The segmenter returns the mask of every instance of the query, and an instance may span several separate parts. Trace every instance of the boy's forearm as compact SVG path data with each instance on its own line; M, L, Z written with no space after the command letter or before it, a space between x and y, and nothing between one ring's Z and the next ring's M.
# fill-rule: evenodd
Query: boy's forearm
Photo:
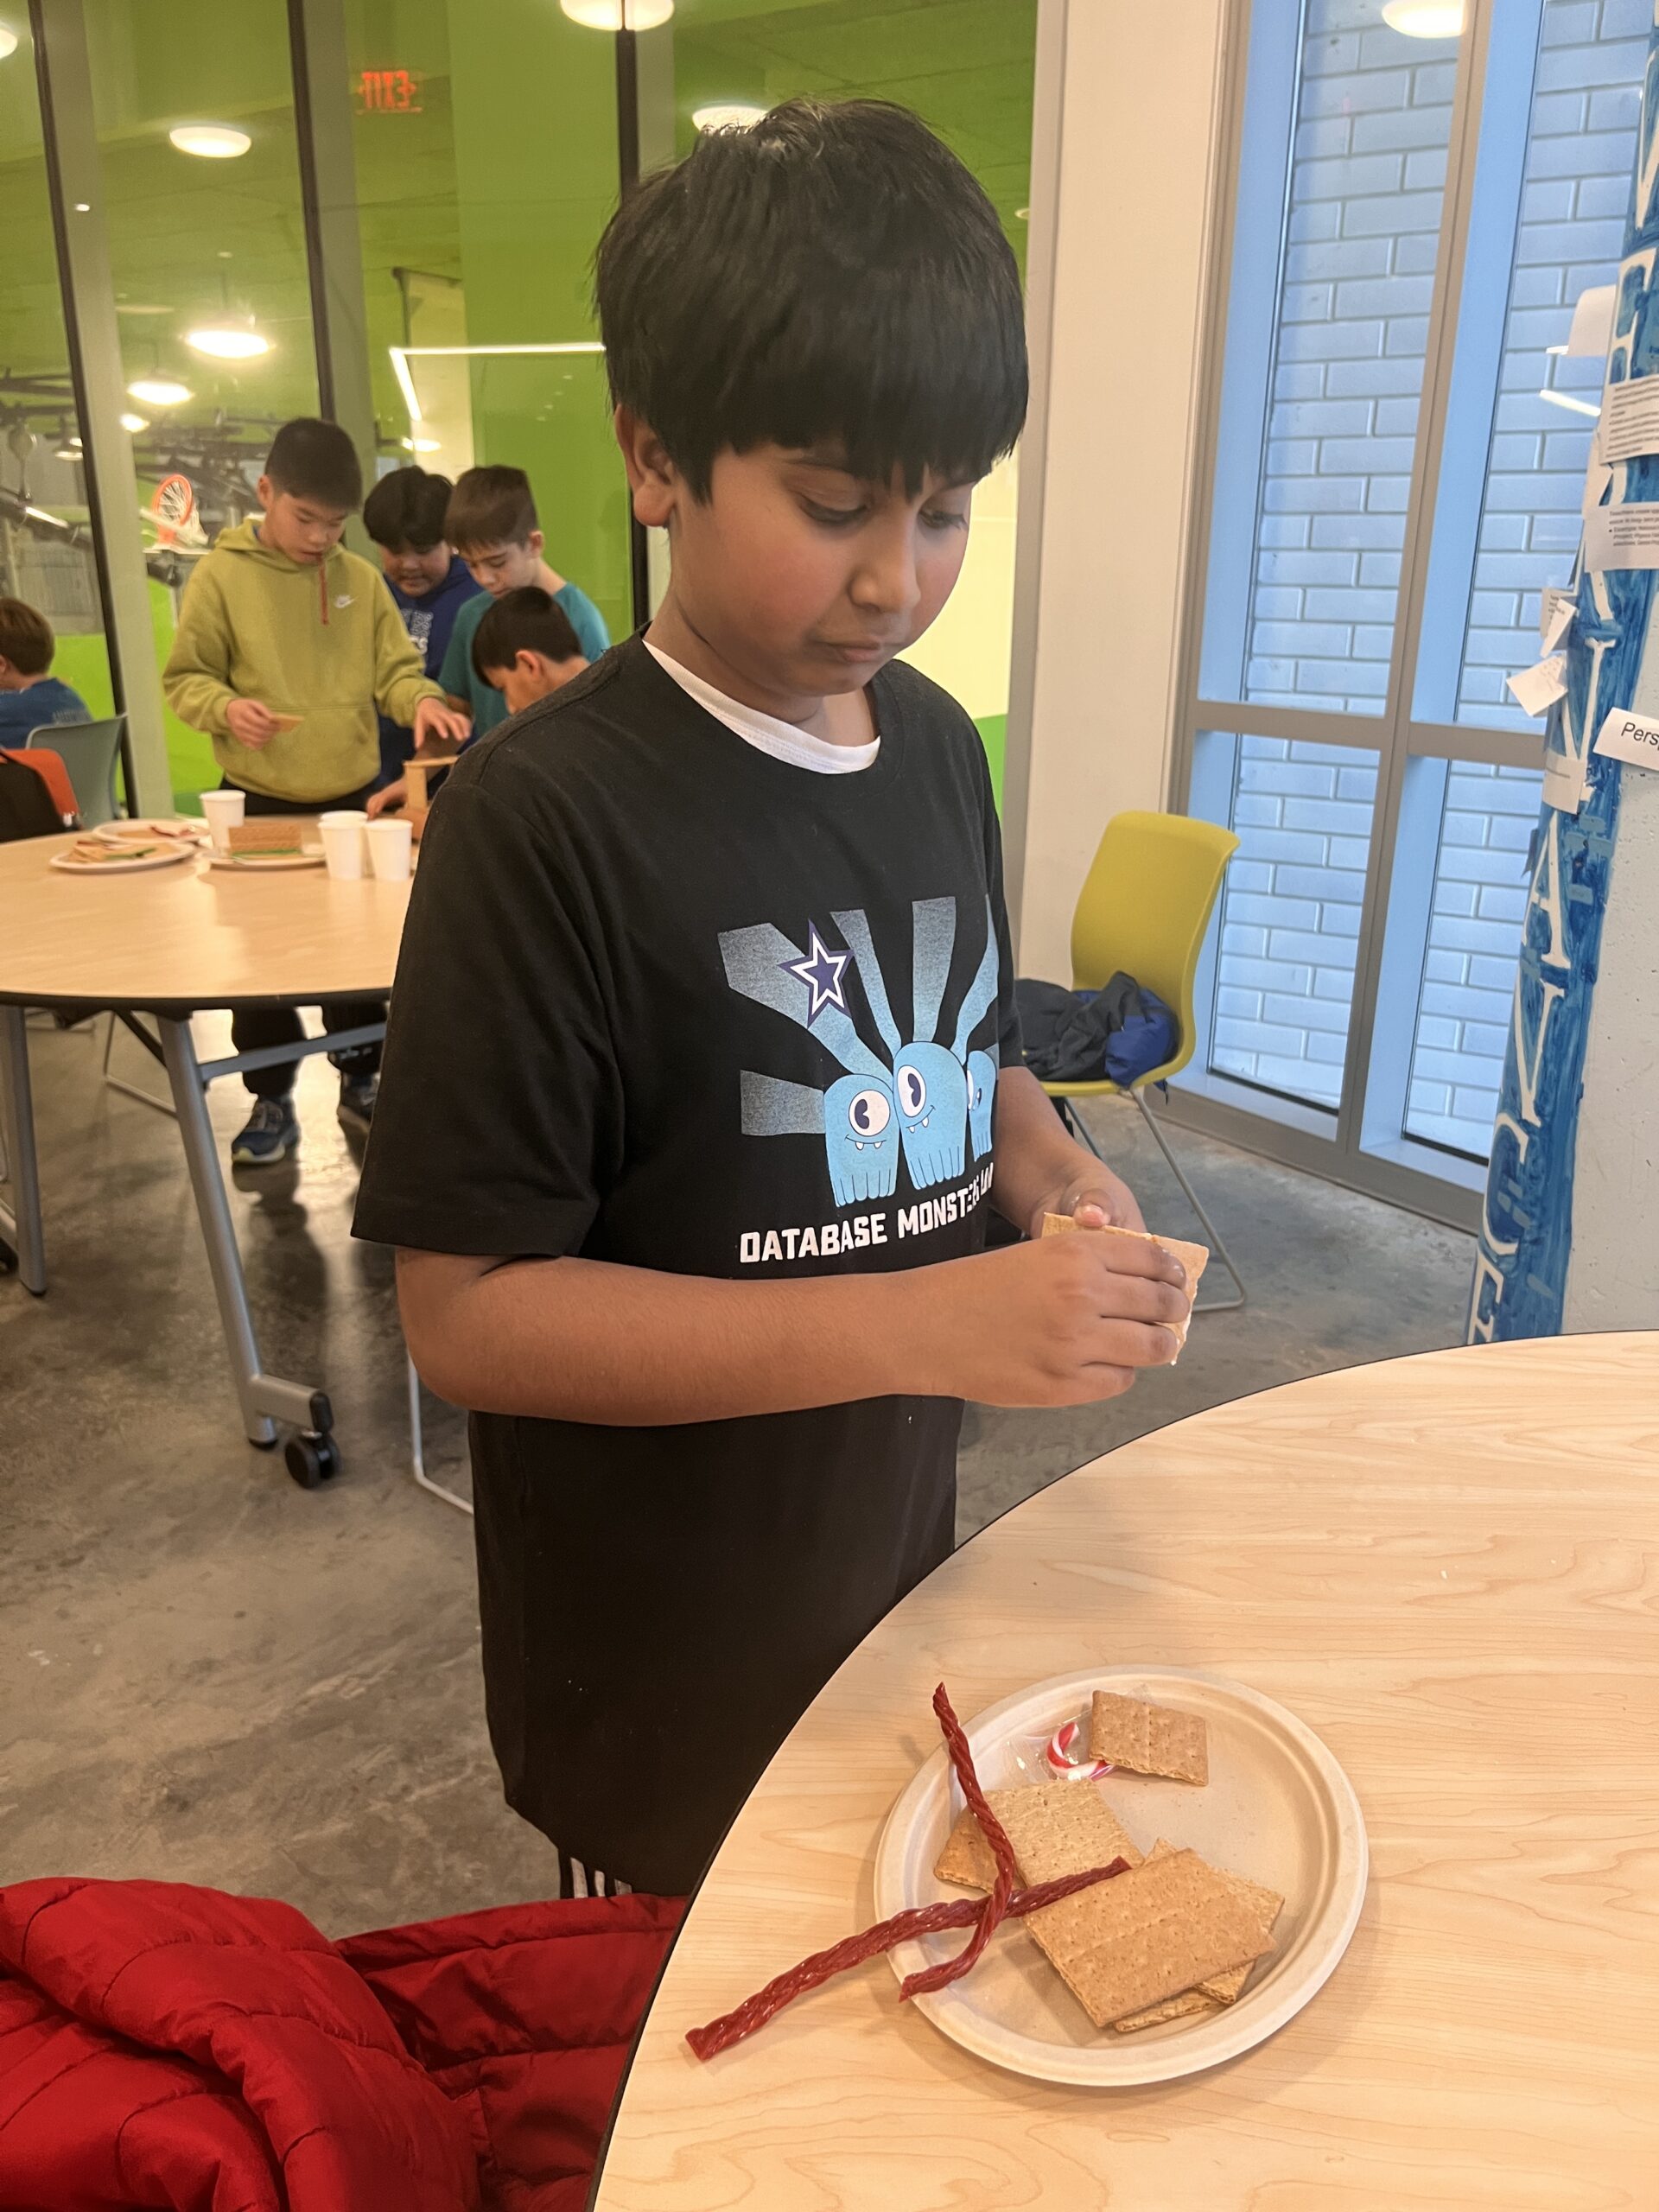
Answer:
M436 1394L474 1411L616 1425L667 1425L790 1411L888 1395L954 1395L950 1376L934 1371L922 1270L897 1274L832 1275L773 1283L737 1283L571 1258L486 1265L427 1253L398 1253L398 1288L403 1322L416 1365Z
M1008 1066L1000 1071L995 1103L995 1177L991 1198L999 1212L1023 1230L1046 1198L1076 1178L1089 1158L1069 1134L1036 1077L1026 1068Z

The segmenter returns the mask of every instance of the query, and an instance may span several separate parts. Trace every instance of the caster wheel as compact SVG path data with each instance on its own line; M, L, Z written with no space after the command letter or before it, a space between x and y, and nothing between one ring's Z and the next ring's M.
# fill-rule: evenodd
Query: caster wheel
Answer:
M291 1438L284 1448L284 1461L289 1475L302 1489L315 1490L339 1473L340 1465L339 1452L330 1435L311 1435L302 1433Z

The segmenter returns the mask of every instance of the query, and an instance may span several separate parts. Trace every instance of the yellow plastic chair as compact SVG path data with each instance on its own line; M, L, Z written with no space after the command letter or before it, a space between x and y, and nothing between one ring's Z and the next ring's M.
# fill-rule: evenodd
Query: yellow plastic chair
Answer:
M1074 989L1099 989L1119 970L1155 992L1176 1012L1179 1026L1174 1057L1135 1079L1128 1090L1205 1230L1212 1253L1235 1284L1236 1295L1199 1301L1195 1311L1231 1310L1245 1305L1245 1291L1240 1274L1150 1109L1146 1092L1185 1067L1194 1049L1193 985L1205 936L1229 861L1240 842L1231 831L1204 821L1160 813L1131 811L1109 820L1075 908L1071 942ZM1099 1148L1071 1102L1122 1094L1126 1087L1103 1080L1044 1084L1068 1124L1100 1158Z

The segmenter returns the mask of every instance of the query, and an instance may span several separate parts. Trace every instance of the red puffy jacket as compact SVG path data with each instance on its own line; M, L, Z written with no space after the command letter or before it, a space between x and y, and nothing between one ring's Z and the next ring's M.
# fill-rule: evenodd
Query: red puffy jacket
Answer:
M0 1891L0 2212L579 2212L628 2047L682 1910L680 1901L638 1897L514 1906L330 1943L292 1907L185 1885L54 1879Z

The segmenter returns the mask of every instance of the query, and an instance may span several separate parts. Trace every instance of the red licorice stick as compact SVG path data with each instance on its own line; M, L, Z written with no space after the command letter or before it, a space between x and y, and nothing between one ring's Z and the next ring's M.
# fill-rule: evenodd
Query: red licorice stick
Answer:
M984 1910L984 1900L965 1897L906 1910L802 1961L727 2014L686 2034L685 2039L697 2058L704 2062L753 2033L793 1999L855 1965L860 1964L904 1941L952 1928L975 1925ZM1128 1870L1128 1861L1120 1857L1102 1866L1019 1891L1009 1898L1004 1917L1020 1917Z
M969 1747L943 1683L938 1684L931 1699L950 1758L968 1805L992 1851L997 1872L993 1889L982 1903L970 1939L956 1957L906 1978L899 1994L906 1999L944 1988L968 1973L977 1961L1006 1910L1018 1879L1018 1867L1008 1839L981 1789Z

